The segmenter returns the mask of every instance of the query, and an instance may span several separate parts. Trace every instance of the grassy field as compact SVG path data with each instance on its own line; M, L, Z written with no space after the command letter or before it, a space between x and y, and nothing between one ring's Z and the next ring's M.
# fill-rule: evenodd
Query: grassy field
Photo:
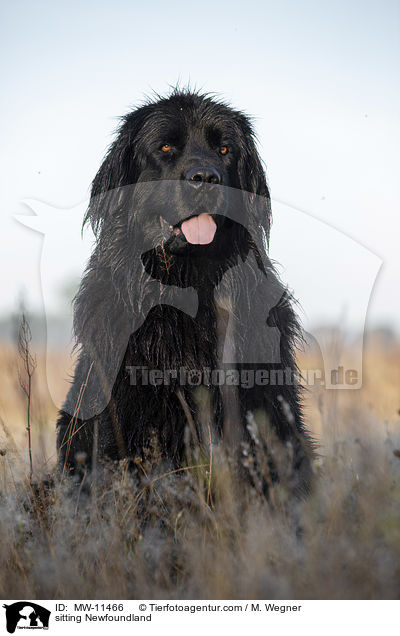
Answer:
M237 484L232 462L222 448L215 447L211 456L197 457L198 467L168 475L151 455L137 468L138 476L132 475L123 461L89 498L84 489L65 483L49 489L38 486L54 469L56 409L47 390L44 353L36 352L37 364L32 383L31 426L34 476L30 482L27 434L27 402L17 377L21 364L15 349L4 345L0 350L1 390L0 405L0 598L127 599L131 598L276 599L360 599L397 598L400 590L400 344L388 346L372 341L365 351L363 389L355 391L327 391L319 387L310 388L305 399L306 421L318 444L319 458L313 463L317 483L313 495L305 502L294 506L284 489L277 487L269 504L250 487ZM50 376L61 366L63 354L52 353L48 356ZM313 367L312 353L300 356L300 368ZM68 386L61 376L57 390L62 397ZM297 538L293 526L293 516L302 535Z

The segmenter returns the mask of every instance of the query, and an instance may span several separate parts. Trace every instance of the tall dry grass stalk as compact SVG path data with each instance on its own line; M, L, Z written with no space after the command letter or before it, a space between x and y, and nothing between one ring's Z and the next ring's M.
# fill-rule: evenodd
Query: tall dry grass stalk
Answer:
M27 406L27 419L28 445L30 472L30 481L32 481L33 473L32 448L31 431L31 410L32 388L32 380L37 365L35 357L31 354L30 347L32 339L31 331L25 315L23 313L18 336L18 351L23 367L22 371L19 371L19 384L26 398Z

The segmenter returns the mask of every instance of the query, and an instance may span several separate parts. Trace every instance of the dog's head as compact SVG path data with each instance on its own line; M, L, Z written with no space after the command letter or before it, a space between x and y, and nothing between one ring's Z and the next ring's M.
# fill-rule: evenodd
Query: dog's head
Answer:
M176 89L171 95L148 103L125 116L118 135L93 182L90 204L86 218L97 233L111 233L115 244L115 234L126 222L126 235L129 241L139 243L143 254L155 251L175 261L181 257L201 257L211 262L225 259L251 236L261 231L268 240L270 220L270 200L264 172L256 150L252 128L249 120L245 115L206 95Z

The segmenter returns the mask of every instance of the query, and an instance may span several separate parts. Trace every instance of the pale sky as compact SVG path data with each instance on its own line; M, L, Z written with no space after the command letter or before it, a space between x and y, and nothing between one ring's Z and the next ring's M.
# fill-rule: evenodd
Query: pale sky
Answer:
M271 256L281 264L279 271L303 306L306 324L337 321L345 315L350 325L362 328L368 303L368 327L387 323L399 328L400 304L399 211L400 3L395 1L332 1L200 2L103 2L35 3L16 0L3 6L1 20L2 75L1 132L0 244L1 282L0 314L14 307L23 288L30 307L44 311L43 296L48 310L57 307L60 287L72 274L78 276L90 251L90 236L81 244L79 228L82 211L76 207L88 197L90 183L112 138L119 117L153 91L163 94L178 81L212 92L253 116L261 154L266 165L273 203ZM22 201L27 199L47 203L46 245L41 263L42 236L16 222L14 215L31 213ZM49 218L53 229L59 222L60 231L47 233Z

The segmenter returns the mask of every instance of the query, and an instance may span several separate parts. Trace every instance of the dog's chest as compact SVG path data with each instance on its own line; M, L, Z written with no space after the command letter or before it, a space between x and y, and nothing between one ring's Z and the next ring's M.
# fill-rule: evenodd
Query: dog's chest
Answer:
M205 367L215 368L218 363L218 357L220 336L214 307L201 308L195 318L173 307L162 306L151 312L142 326L131 338L127 354L130 364L141 364L156 369L177 369L183 366L193 369L201 369Z

